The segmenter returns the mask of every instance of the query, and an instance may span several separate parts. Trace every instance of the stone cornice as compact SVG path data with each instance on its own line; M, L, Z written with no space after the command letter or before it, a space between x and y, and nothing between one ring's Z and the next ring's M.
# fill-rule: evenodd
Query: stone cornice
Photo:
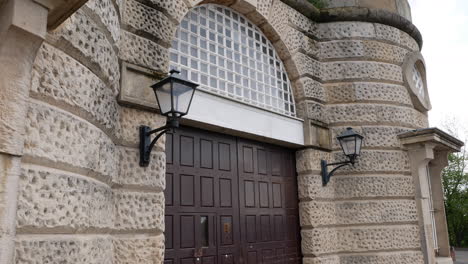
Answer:
M351 21L358 21L384 24L397 28L409 34L413 38L415 39L421 50L423 43L422 35L416 27L411 21L396 13L387 10L362 7L344 7L325 9L319 10L312 4L306 0L280 0L290 6L307 17L317 22L327 23L325 22Z
M435 149L446 150L452 152L459 152L464 143L456 138L441 130L437 128L427 128L425 129L419 129L406 132L398 135L403 145L407 146L425 144L430 143L435 144Z
M69 17L89 0L69 0L71 1L63 0L33 0L36 2L44 6L49 10L47 22L47 26L48 30L55 29Z

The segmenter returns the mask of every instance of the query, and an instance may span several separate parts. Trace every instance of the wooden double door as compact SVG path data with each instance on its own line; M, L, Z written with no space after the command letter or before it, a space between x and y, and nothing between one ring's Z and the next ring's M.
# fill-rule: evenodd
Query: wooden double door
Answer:
M238 264L275 263L301 263L296 174L294 163L294 152L291 150L219 134L188 128L181 128L172 134L168 134L166 142L167 168L165 197L166 201L165 222L165 264Z

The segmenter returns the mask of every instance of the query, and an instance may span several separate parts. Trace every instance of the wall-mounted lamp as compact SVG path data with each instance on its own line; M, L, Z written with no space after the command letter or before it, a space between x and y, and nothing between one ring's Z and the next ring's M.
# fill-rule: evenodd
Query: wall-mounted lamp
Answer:
M353 128L347 128L341 135L337 137L344 154L348 157L348 161L333 163L328 164L326 160L321 160L321 169L323 186L326 186L329 181L331 177L335 172L335 171L344 166L349 165L354 165L356 158L360 155L363 137L351 129ZM328 172L328 166L337 166L330 172Z
M151 128L147 126L140 126L139 130L140 140L139 150L140 154L140 166L145 167L149 165L151 151L158 139L165 133L172 129L179 127L179 119L188 113L195 90L198 85L194 83L175 77L174 73L180 73L179 71L171 70L170 73L171 75L157 83L151 86L153 88L161 114L167 117L167 122L165 126L151 130ZM158 133L152 141L151 140L151 134Z

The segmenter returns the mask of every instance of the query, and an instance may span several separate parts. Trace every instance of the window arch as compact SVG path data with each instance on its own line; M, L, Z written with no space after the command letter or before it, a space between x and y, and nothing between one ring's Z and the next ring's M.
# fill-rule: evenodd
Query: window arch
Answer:
M229 8L213 4L205 4L191 10L182 21L178 29L170 51L170 67L181 71L183 77L200 84L202 90L278 113L295 117L295 108L291 85L283 64L270 41L266 38L259 28L250 22L242 15Z

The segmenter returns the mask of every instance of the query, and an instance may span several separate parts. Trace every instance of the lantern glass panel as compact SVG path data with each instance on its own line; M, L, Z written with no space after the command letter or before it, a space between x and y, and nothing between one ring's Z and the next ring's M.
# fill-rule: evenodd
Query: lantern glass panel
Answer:
M160 108L161 114L165 115L171 111L172 110L171 101L171 88L172 84L171 82L167 82L164 84L154 89L157 100Z
M346 137L340 139L340 143L344 153L346 156L353 155L357 154L356 153L356 142L355 137Z
M362 138L360 137L356 137L356 153L354 154L359 155L360 155L362 143Z
M188 85L184 83L180 83L176 81L176 82L173 83L173 106L175 111L178 112L177 116L181 115L185 115L188 111L194 91L195 91L194 87Z

